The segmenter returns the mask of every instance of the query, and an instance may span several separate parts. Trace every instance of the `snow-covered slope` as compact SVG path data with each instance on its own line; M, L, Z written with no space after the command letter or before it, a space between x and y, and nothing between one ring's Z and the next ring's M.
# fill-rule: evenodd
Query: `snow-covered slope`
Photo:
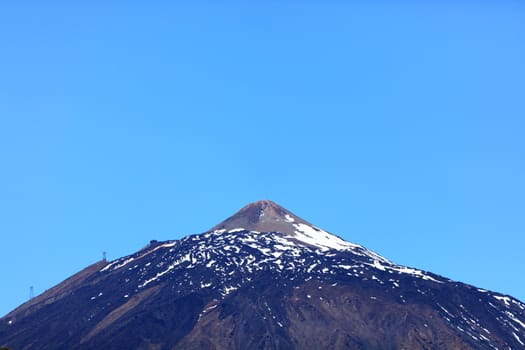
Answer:
M276 204L267 200L254 203L242 209L236 214L206 233L187 237L180 241L171 241L153 245L133 255L116 260L103 268L101 272L110 272L124 268L139 271L136 288L141 288L152 283L177 270L204 267L215 272L214 276L221 276L219 283L229 280L229 276L250 278L251 274L257 271L272 270L294 274L303 273L319 275L333 275L340 274L362 277L371 273L387 271L393 275L406 275L419 279L430 280L440 284L448 280L433 274L416 269L398 265L359 245L351 243L312 225L292 214ZM283 232L264 232L269 226L279 226ZM200 281L195 284L191 285L199 285L213 286L213 281ZM397 279L390 277L392 288L397 288ZM250 230L245 227L235 227L240 225L247 226ZM160 262L152 263L160 258Z

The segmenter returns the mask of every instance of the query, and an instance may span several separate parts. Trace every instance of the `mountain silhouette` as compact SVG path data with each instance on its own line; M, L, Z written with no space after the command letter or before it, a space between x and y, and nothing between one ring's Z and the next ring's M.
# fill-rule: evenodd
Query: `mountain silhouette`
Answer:
M525 349L525 304L509 296L475 287L418 269L399 265L362 246L344 240L311 224L271 201L263 200L245 206L235 214L206 232L164 242L154 241L136 253L109 262L99 261L24 304L0 319L0 344L14 349L262 349Z

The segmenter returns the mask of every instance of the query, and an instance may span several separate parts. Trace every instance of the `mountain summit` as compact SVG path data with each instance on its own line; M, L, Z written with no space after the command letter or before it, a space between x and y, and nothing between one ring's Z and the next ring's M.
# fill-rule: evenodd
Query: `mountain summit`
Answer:
M256 202L249 204L242 208L236 213L219 224L212 228L212 230L232 230L238 228L242 228L247 230L263 232L279 232L293 235L296 230L292 223L297 223L313 226L277 204L269 200L261 200Z
M509 296L457 282L429 272L396 264L360 245L348 242L309 223L271 201L263 200L248 205L226 220L204 233L164 242L154 241L136 253L111 261L101 261L89 266L0 319L0 344L14 349L149 349L154 350L191 349L506 349L525 349L525 304Z
M223 230L225 231L244 230L260 232L275 232L296 241L326 250L327 249L345 249L352 245L340 238L316 227L275 203L269 200L262 200L247 205L241 209L235 214L211 229L213 231Z

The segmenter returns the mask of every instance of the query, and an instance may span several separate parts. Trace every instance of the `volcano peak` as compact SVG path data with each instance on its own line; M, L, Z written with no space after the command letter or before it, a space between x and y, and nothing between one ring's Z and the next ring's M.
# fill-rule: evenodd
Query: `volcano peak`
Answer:
M293 241L323 250L332 249L342 249L344 250L356 245L345 241L339 237L322 230L318 228L275 203L269 200L262 200L249 204L242 208L236 213L211 229L211 231L219 230L232 231L243 230L247 231L268 232L276 232Z
M301 224L313 226L281 206L270 200L259 200L245 206L233 215L211 229L214 230L232 230L242 228L246 230L264 232L278 232L293 235L297 228L293 225Z

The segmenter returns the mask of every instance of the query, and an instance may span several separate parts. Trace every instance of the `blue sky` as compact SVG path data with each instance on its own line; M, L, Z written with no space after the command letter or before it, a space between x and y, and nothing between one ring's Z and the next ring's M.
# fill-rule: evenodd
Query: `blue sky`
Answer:
M291 1L175 1L140 3L94 1L90 3L3 1L0 5L0 244L2 248L0 314L5 314L28 298L30 285L38 294L99 259L106 250L110 260L135 252L152 239L168 240L207 230L249 202L269 198L316 225L369 248L398 263L416 267L525 300L522 258L525 234L525 5L519 1L395 2Z

